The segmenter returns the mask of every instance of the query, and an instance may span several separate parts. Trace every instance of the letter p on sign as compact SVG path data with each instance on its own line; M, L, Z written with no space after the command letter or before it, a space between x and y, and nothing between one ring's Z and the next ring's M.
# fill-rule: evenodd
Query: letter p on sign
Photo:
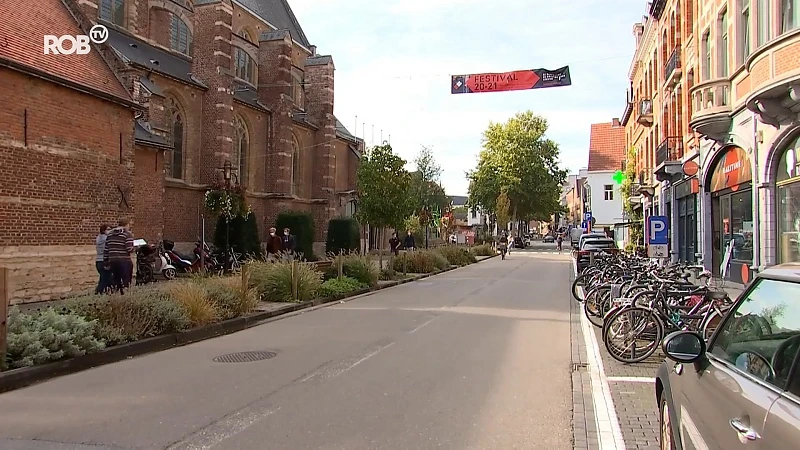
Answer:
M668 221L666 216L651 216L648 221L648 244L652 244L661 245L668 244L668 238L669 234L668 227Z

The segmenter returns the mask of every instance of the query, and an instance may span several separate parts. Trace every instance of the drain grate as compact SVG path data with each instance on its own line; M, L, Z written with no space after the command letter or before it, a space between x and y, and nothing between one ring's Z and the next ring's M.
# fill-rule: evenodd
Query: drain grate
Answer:
M270 359L276 356L276 352L262 351L249 351L247 352L242 352L234 353L218 356L212 359L214 362L225 363L238 363L260 361Z
M577 372L584 369L588 368L588 364L586 363L572 363L571 368L572 368L572 372Z

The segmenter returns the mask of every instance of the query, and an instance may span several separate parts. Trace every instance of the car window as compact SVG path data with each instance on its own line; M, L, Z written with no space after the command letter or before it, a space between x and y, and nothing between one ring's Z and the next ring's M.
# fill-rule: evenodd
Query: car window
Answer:
M594 238L592 239L588 239L583 242L583 248L586 248L590 246L601 246L605 248L609 246L614 246L614 241L610 239L600 239Z
M743 371L772 384L781 389L786 387L791 366L800 346L800 284L766 279L759 279L739 305L734 309L710 347L710 353L722 359Z

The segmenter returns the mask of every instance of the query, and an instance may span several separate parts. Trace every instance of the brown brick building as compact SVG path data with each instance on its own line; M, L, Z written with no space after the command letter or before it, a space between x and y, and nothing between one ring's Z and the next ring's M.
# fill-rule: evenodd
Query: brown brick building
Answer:
M354 212L355 169L364 146L334 116L334 67L332 57L316 54L285 0L46 0L31 2L0 1L0 118L0 265L12 267L12 301L48 299L88 287L94 282L93 243L99 224L125 216L132 218L134 235L150 240L169 239L189 247L200 234L204 192L210 183L221 180L221 166L230 160L259 222L262 236L282 210L306 210L315 217L317 247L323 243L329 218ZM42 35L86 34L95 22L108 26L109 39L86 55L42 55ZM206 220L207 237L214 224Z

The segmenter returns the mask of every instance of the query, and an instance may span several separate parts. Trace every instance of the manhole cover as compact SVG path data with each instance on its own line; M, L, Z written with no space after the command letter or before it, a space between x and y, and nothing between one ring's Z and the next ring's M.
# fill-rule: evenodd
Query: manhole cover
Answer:
M276 352L262 351L249 351L247 352L242 352L234 353L218 356L212 359L214 362L225 363L238 363L260 361L270 359L276 356Z

